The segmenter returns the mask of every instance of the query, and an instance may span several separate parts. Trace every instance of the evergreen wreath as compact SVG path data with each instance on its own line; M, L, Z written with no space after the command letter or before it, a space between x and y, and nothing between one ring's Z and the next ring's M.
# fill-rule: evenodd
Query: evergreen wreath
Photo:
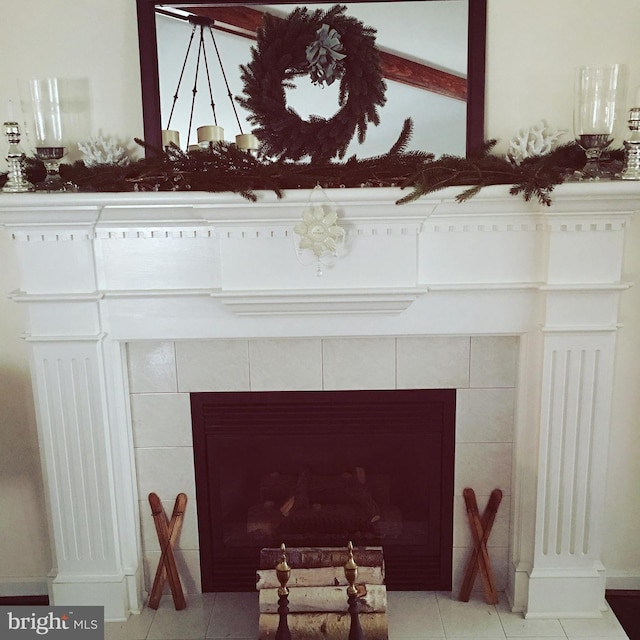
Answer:
M337 5L328 10L317 9L310 13L306 7L297 7L285 20L266 13L262 27L258 30L256 46L252 47L252 60L241 68L241 77L244 83L244 95L237 98L238 102L250 112L249 120L255 127L254 132L261 144L261 151L266 155L281 159L298 160L308 155L314 161L328 161L336 155L342 159L356 131L360 144L364 141L368 123L379 124L378 107L384 106L386 86L382 78L378 51L375 46L375 29L365 26L355 18L344 15L346 6ZM317 76L307 58L307 48L328 29L335 31L342 45L338 54L340 68L339 109L330 119L312 115L307 122L286 103L285 89L294 87L293 78L310 74L316 82Z

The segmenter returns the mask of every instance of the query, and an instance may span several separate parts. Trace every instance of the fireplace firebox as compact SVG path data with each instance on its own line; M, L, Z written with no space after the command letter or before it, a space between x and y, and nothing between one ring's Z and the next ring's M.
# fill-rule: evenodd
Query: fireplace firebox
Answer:
M384 549L387 588L401 590L450 590L452 569L453 487L455 424L455 389L358 391L235 392L191 393L191 400L202 583L202 591L254 590L260 548L279 546L345 546L349 540L359 546L382 545Z

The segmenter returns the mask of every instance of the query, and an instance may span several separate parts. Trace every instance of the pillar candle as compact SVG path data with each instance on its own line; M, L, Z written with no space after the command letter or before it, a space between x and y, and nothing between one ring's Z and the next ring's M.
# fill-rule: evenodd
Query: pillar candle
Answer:
M162 144L163 148L168 146L172 142L179 147L180 145L179 131L175 130L162 130Z
M201 146L208 146L210 142L223 141L224 139L224 130L222 127L214 125L209 125L203 126L197 128L198 144Z
M257 150L259 145L258 140L255 135L251 134L237 134L236 137L236 146L241 149L248 150Z

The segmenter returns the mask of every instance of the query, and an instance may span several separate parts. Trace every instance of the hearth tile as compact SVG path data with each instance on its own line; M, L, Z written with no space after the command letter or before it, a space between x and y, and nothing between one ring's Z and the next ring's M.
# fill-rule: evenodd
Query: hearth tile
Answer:
M446 638L481 638L485 639L506 638L495 606L486 604L484 601L473 595L470 601L466 603L460 603L457 599L457 595L452 592L437 592L437 600Z
M132 614L125 622L105 622L104 629L104 640L145 640L155 616L155 611L145 607L139 614Z
M320 339L279 339L277 340L260 340L250 341L249 346L251 391L279 391L322 390L322 344Z
M127 358L130 393L158 392L177 392L177 384L174 348L173 342L164 342L153 341L149 342L133 342L127 344Z
M593 619L573 619L561 618L560 622L569 640L580 640L587 639L594 640L627 638L625 631L611 610L602 611L602 617Z
M152 492L157 493L161 500L174 499L178 493L184 492L190 500L195 497L195 483L192 447L169 447L165 448L139 448L135 450L138 488L140 496L147 496Z
M464 488L471 487L477 495L488 495L496 488L502 489L503 495L510 494L511 484L512 453L513 447L511 443L458 443L456 447L456 462L454 488L454 495L462 495Z
M509 547L511 495L503 495L491 532L488 544L488 548L497 547ZM454 496L454 520L453 543L453 547L469 547L473 546L472 538L470 530L465 501L463 496ZM476 495L480 513L483 513L490 495Z
M394 389L396 384L396 342L394 338L346 338L342 339L323 339L323 386L324 390L373 389Z
M517 383L519 340L517 336L473 336L471 340L471 346L470 387L515 387Z
M387 605L389 636L390 640L420 640L430 638L444 638L444 629L441 623L436 596L435 592L389 591L387 595Z
M257 591L242 593L217 593L208 627L206 633L206 638L232 638L237 639L241 638L254 639L258 637L258 626L259 612L258 595Z
M158 393L156 394L131 394L131 406L134 447L192 446L192 433L189 395L182 393Z
M176 342L176 354L178 385L179 391L190 392L225 391L246 391L250 390L249 367L249 348L247 340L208 340L206 341L182 341Z
M521 612L512 612L505 593L500 593L500 601L496 608L505 633L508 638L525 638L529 640L533 637L540 638L566 638L564 631L558 619L525 619Z
M397 388L469 388L469 364L470 342L468 337L402 337L397 339Z
M515 413L515 389L501 389L488 388L484 389L459 389L456 398L456 442L512 442L513 436Z
M187 605L186 609L176 611L170 594L163 596L159 607L155 615L147 637L148 640L170 640L179 638L181 640L199 640L204 638L211 616L215 601L215 597L212 593L192 596L186 596Z

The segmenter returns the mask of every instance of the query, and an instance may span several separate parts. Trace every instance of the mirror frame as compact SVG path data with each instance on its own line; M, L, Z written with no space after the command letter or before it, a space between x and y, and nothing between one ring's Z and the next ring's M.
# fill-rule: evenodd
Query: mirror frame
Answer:
M486 27L487 0L468 0L467 103L466 130L466 152L468 157L485 142L484 130L485 79ZM156 0L136 0L137 11L141 80L144 133L144 139L149 145L161 147L161 114L155 11L156 5L164 4ZM166 4L190 6L212 4L212 0L169 0ZM317 4L319 0L304 2L297 0L279 0L276 4ZM226 0L223 4L259 4L254 0ZM373 0L384 2L392 2L400 0ZM372 0L350 0L356 2Z

